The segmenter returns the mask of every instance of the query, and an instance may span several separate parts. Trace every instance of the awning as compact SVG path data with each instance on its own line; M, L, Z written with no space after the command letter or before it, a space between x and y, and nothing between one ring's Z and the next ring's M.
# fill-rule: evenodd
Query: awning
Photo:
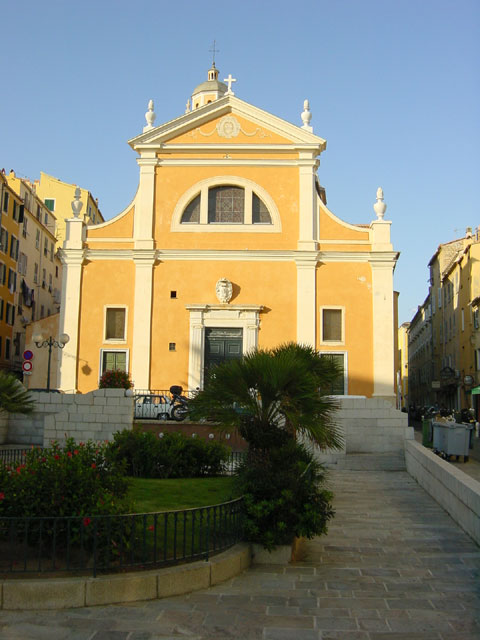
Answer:
M480 386L477 386L471 389L471 394L474 395L480 395Z

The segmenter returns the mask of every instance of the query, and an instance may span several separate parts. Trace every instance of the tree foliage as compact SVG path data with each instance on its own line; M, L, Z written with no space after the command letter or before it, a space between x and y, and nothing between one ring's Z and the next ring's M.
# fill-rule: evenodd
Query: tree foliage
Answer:
M32 412L34 408L34 401L30 394L16 377L12 374L0 370L0 409L9 413L22 413L27 414Z

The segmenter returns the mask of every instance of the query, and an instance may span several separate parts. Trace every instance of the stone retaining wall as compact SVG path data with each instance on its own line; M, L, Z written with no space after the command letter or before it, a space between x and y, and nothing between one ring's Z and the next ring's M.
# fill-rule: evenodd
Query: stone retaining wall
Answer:
M476 543L480 545L480 482L468 476L439 457L430 450L414 440L407 442L405 451L407 471L449 514L453 519L460 526L474 539Z
M132 428L134 407L134 397L125 395L125 389L99 389L85 394L70 394L35 392L31 394L36 401L35 410L31 415L14 414L9 416L7 442L29 445L33 444L48 446L53 439L63 444L66 437L73 437L77 442L91 439L96 441L111 440L114 432Z
M395 409L389 401L379 398L370 398L358 396L337 397L339 408L335 415L335 419L344 437L344 445L343 449L336 451L329 450L318 455L319 460L328 465L332 465L343 462L347 455L358 454L389 454L393 456L404 456L405 440L414 440L414 429L408 426L408 418L407 414Z
M241 543L229 550L212 557L209 561L202 561L155 570L108 575L96 577L77 577L30 579L9 579L0 581L0 610L58 609L141 601L180 595L213 586L238 575L249 567L251 562L251 550L249 544Z

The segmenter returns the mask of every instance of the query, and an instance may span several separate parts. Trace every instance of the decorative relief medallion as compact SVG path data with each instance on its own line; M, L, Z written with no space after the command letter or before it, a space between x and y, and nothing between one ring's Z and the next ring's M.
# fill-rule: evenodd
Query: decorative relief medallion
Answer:
M217 281L215 288L217 298L220 303L229 303L232 297L233 290L232 283L226 278L222 278Z
M217 124L216 129L219 136L229 139L230 138L237 137L241 128L240 124L236 118L230 115L228 116L224 116Z

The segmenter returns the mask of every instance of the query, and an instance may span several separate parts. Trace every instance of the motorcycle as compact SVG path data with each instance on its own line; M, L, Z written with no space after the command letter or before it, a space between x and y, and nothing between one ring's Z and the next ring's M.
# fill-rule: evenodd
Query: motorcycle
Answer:
M173 420L178 421L183 421L187 417L188 413L188 400L183 394L183 388L178 385L174 385L170 387L171 399L172 404L170 413Z

